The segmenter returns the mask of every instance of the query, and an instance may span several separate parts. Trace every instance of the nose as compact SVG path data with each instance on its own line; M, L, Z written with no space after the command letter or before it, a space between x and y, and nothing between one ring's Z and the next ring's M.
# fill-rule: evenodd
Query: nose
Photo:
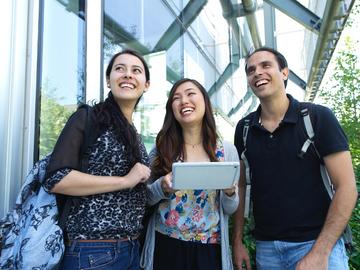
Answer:
M254 71L254 74L255 76L263 74L262 73L262 68L260 67L256 67Z
M130 69L126 69L124 72L124 77L127 78L132 78L132 73Z
M187 95L182 95L180 99L181 105L183 104L187 104L188 103L188 99Z

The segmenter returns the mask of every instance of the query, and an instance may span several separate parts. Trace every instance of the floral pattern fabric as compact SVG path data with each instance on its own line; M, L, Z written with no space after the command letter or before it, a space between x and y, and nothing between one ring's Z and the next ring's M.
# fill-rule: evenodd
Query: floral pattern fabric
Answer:
M171 195L170 199L160 203L157 214L158 216L156 226L156 230L159 232L174 238L187 241L206 243L220 243L220 235L219 190L180 190ZM222 146L218 146L216 152L217 161L224 161L224 149Z

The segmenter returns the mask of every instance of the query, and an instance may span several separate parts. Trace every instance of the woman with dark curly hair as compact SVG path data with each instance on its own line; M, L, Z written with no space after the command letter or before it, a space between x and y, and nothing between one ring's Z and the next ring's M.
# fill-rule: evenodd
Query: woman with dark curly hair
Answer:
M106 77L107 85L110 91L105 101L93 106L91 115L94 128L91 132L96 132L96 139L88 148L89 155L87 172L81 172L81 147L84 143L84 135L87 118L87 110L79 108L68 121L59 138L53 151L46 175L45 188L51 192L76 197L79 202L71 207L64 226L65 244L65 253L60 268L68 270L77 269L139 269L139 244L137 239L142 228L142 220L145 212L146 200L146 188L145 183L150 174L148 156L143 143L132 122L132 116L136 106L144 92L148 90L150 83L149 68L141 55L131 50L125 50L112 56L106 71Z

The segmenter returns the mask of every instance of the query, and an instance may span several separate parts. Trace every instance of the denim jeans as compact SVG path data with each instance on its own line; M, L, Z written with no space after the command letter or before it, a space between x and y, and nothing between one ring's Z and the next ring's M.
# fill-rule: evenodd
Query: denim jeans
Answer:
M75 240L71 242L71 244L66 246L63 260L59 269L74 270L84 269L109 270L138 270L140 257L139 252L139 244L138 240L111 242L79 242Z
M315 241L300 242L268 241L256 241L256 260L257 270L289 270L295 269L297 264L311 249ZM328 270L348 270L348 259L343 241L341 238L334 246L329 258Z

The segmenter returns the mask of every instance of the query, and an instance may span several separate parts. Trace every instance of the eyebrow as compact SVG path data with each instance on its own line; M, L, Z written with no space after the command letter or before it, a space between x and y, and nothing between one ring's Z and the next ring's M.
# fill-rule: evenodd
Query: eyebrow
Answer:
M257 65L261 65L272 64L272 61L266 60L265 60L261 62L257 64ZM256 65L254 65L250 65L252 66L248 66L246 70L246 72L247 72L252 69L255 68Z
M135 68L134 67L138 68L142 70L144 70L141 66L137 65L131 65L131 68ZM118 63L113 65L115 66L113 67L120 66L125 66L127 65L122 63Z
M192 90L196 90L194 87L190 87L184 90L186 92Z
M197 88L191 87L187 88L184 90L185 93L192 90L195 90ZM175 92L173 96L180 95L180 94L176 92L176 94Z

